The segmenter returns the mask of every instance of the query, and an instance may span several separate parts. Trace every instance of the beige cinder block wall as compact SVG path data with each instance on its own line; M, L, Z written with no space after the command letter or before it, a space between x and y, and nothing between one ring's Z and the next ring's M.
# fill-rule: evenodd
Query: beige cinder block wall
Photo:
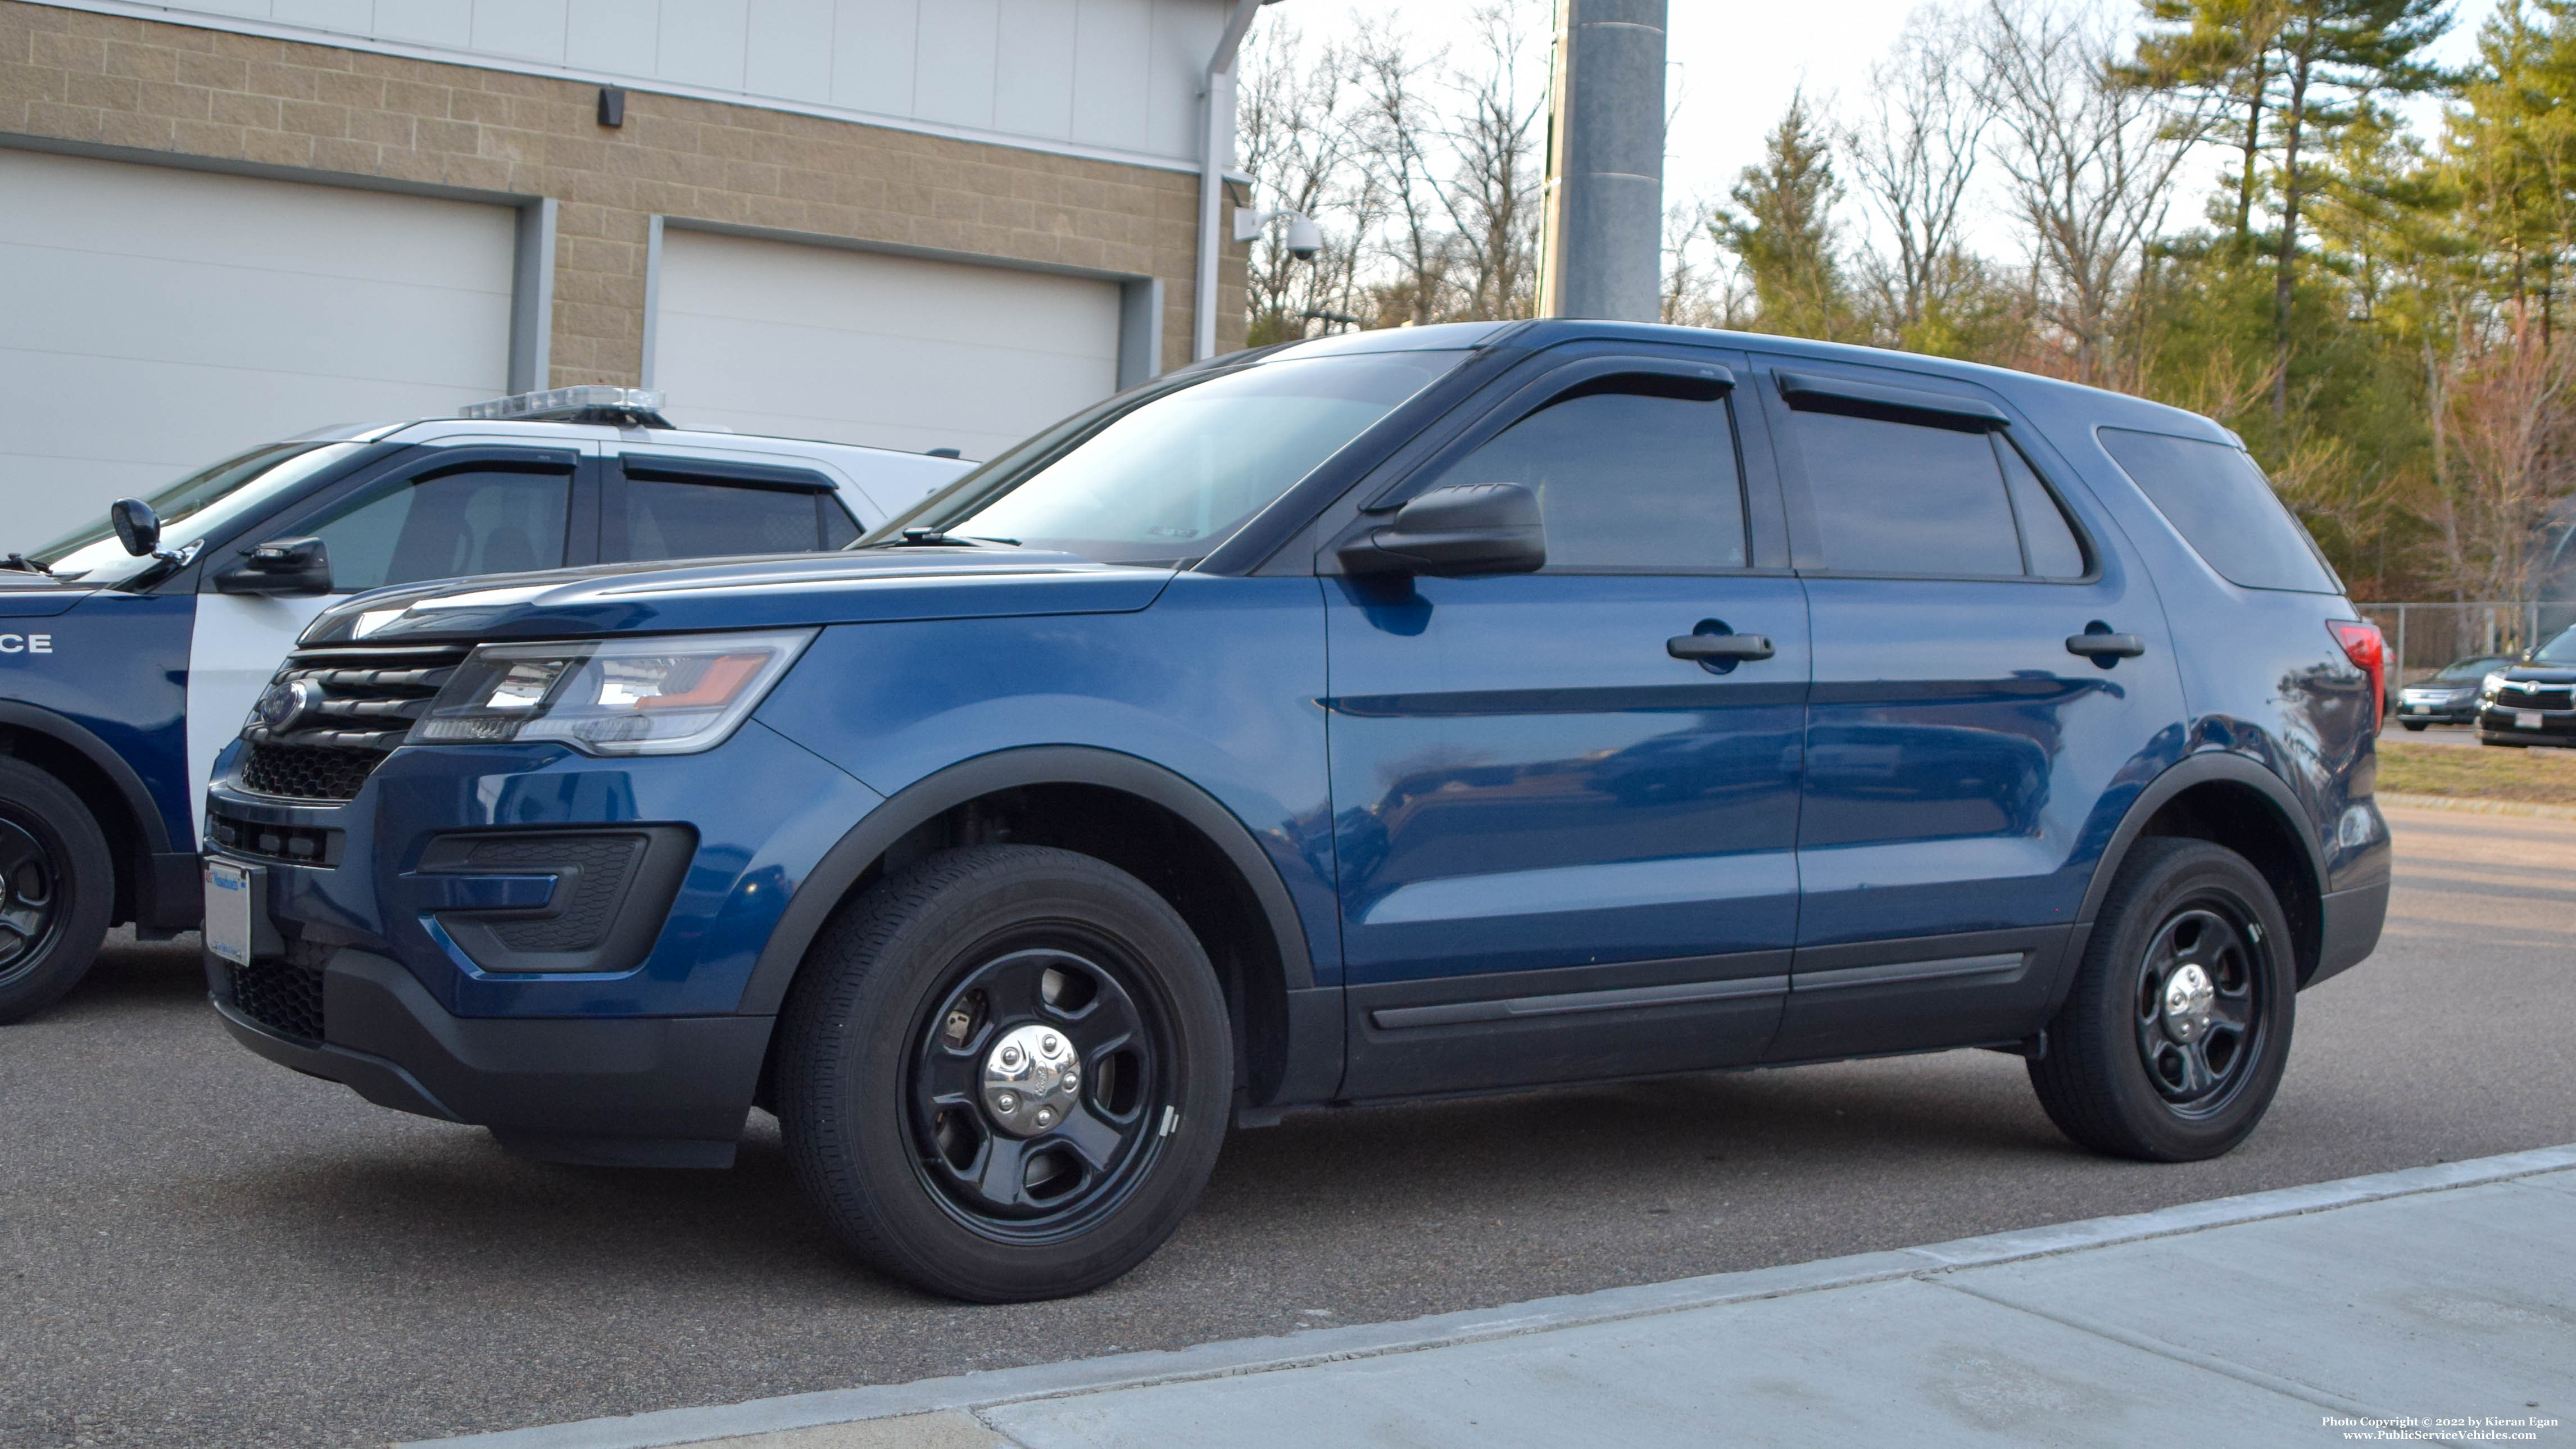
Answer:
M597 124L595 84L0 0L0 133L136 151L342 174L558 200L549 355L551 385L637 382L643 341L648 221L653 214L1155 277L1163 281L1162 358L1167 369L1189 359L1197 184L1195 175L631 89L622 129ZM1221 270L1219 350L1241 348L1246 335L1244 252L1231 244Z

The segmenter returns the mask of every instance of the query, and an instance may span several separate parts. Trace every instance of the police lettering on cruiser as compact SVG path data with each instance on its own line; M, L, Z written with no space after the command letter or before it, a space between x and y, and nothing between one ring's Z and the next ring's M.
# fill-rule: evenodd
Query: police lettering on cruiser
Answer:
M28 634L0 633L0 654L51 654L53 646L52 636L48 634Z

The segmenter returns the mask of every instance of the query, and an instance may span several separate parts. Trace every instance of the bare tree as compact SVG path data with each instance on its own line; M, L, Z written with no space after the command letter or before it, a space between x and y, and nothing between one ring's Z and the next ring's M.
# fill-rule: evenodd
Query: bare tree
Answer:
M1545 66L1538 66L1539 84L1531 84L1532 59L1526 3L1509 0L1482 6L1474 14L1480 55L1474 69L1453 69L1448 79L1454 119L1439 132L1457 162L1450 181L1435 185L1444 211L1455 227L1464 272L1458 316L1469 321L1530 316L1535 304L1536 251L1543 169L1535 132L1546 107Z
M1394 275L1376 286L1380 323L1428 323L1439 319L1456 250L1456 238L1438 225L1443 206L1434 181L1437 166L1430 149L1439 128L1422 78L1436 60L1417 59L1405 34L1375 19L1362 22L1353 50L1366 105L1358 137L1359 156L1386 211L1380 250L1393 265Z
M2451 464L2434 511L2441 576L2464 599L2518 599L2534 597L2542 556L2543 529L2554 511L2576 490L2576 415L2569 406L2576 384L2568 347L2550 345L2525 302L2502 337L2472 341L2447 395Z
M2120 65L2113 38L2092 18L2069 18L2033 9L2025 0L1991 0L1982 25L1983 95L1999 135L1992 152L2007 178L2009 195L2032 245L2038 316L2056 331L2076 381L2115 386L2136 386L2146 361L2138 306L2152 277L2147 253L2163 232L2178 174L2204 119L2197 109L2176 118L2163 99Z
M1274 223L1253 245L1248 267L1250 339L1253 346L1308 335L1318 317L1349 314L1357 284L1362 242L1377 217L1378 196L1360 159L1355 132L1365 103L1354 57L1342 46L1324 45L1308 63L1301 37L1293 25L1264 26L1247 57L1247 82L1241 94L1239 127L1245 168L1253 178L1253 203L1264 210L1294 212L1317 220L1325 245L1311 260L1293 257L1284 249L1284 224Z
M1958 235L1985 134L1995 115L1981 91L1980 50L1963 16L1927 8L1912 15L1885 60L1873 67L1870 108L1858 124L1839 129L1856 188L1885 223L1896 255L1868 257L1862 269L1891 333L1887 340L1903 346L1975 271L1963 255Z

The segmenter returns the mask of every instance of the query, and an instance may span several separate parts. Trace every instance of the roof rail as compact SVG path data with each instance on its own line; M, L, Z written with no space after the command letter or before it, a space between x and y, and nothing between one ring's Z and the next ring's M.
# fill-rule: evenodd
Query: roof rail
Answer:
M458 418L481 420L550 421L668 429L674 426L660 413L666 396L661 390L596 385L583 385L519 394L462 406L457 411Z

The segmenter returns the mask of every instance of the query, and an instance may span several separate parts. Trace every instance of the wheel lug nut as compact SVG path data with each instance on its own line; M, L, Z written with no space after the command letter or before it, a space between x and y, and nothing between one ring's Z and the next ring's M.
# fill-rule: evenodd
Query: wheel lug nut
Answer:
M1015 1094L1008 1092L1003 1092L996 1095L995 1104L997 1111L1006 1114L1014 1112L1017 1107L1017 1099Z
M1034 1120L1040 1128L1052 1126L1055 1120L1055 1115L1052 1109L1042 1107L1034 1114Z
M1051 1056L1060 1051L1062 1046L1060 1039L1052 1034L1042 1038L1042 1050Z

